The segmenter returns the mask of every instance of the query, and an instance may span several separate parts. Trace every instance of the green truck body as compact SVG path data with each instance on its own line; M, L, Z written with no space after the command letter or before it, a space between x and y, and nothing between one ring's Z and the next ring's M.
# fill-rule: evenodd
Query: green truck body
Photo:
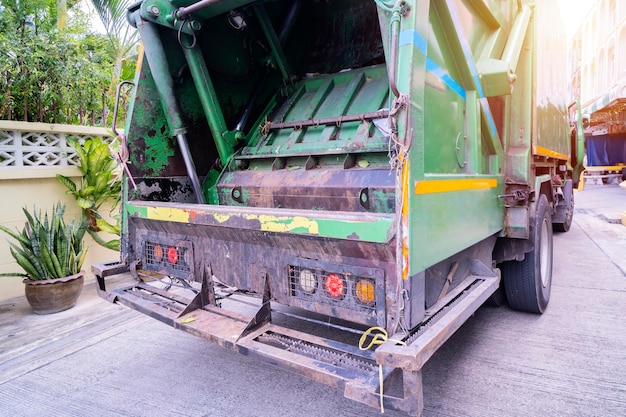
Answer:
M542 314L549 301L552 265L552 230L568 231L573 215L573 180L582 168L570 132L566 111L566 50L555 2L472 0L332 0L260 1L239 0L143 0L130 8L127 17L143 38L143 58L138 66L125 131L128 160L122 211L121 262L93 266L101 296L126 305L227 348L266 360L343 390L346 396L374 407L383 406L419 415L423 409L421 368L438 347L487 300L497 304L505 298L513 309ZM384 343L365 350L374 334Z

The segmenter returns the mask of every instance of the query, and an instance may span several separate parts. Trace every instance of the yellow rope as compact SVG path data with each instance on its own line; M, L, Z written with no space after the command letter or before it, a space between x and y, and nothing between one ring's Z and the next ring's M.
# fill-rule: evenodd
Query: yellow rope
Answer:
M261 135L262 133L263 138L267 138L268 137L270 132L269 127L272 123L271 121L265 120L263 124L259 128Z
M398 345L406 346L406 343L400 340L393 339L389 339L387 331L384 328L375 326L370 328L363 333L359 341L359 350L367 350L371 349L374 345L380 345L388 341L393 342ZM384 413L384 405L383 400L384 396L383 389L383 369L382 365L379 365L379 374L380 396L379 394L380 401L380 405L381 413ZM379 332L372 336L372 339L368 345L364 346L367 337L375 331Z

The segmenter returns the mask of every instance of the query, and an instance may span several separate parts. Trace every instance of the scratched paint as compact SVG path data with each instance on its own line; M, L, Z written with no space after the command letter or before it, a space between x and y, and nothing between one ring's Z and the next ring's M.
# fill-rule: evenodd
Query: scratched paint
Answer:
M393 217L383 217L359 220L351 219L337 219L311 218L303 216L281 216L262 214L214 213L168 207L147 207L128 204L128 212L130 216L160 221L201 224L205 222L207 226L216 225L227 225L231 227L252 228L268 232L302 234L324 237L365 241L381 243L388 242L394 237L395 229ZM248 225L242 226L241 220L245 220Z
M188 211L177 209L172 209L164 207L148 207L146 212L147 218L153 220L170 221L184 223L188 223L190 219L190 215Z
M302 216L288 217L280 217L268 215L257 216L261 223L261 230L275 232L285 232L300 233L318 235L319 233L319 227L317 222Z
M213 216L215 220L219 223L224 223L228 221L231 217L231 215L229 214L225 214L215 213Z

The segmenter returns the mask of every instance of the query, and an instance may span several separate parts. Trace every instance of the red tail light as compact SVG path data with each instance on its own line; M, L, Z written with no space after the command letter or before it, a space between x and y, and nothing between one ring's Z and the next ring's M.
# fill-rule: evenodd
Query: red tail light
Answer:
M174 247L170 247L167 251L167 260L172 264L176 264L178 261L178 252L176 248Z
M333 298L340 299L344 297L346 292L346 286L345 281L341 275L335 273L331 273L325 277L325 289L329 296Z

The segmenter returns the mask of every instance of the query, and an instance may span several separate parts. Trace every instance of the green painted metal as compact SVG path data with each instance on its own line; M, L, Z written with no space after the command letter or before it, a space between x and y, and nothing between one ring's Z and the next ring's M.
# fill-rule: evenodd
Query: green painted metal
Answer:
M266 136L263 131L257 131L251 142L255 145L247 147L241 152L241 156L253 156L287 154L335 153L375 151L387 151L388 145L383 134L370 123L356 122L341 122L341 116L362 114L375 111L385 106L388 98L388 83L384 66L376 66L304 80L297 86L293 95L269 121L274 122L296 122L333 117L338 117L336 124L312 126L306 129L286 129L273 131Z
M172 78L165 51L155 25L149 22L140 21L138 25L138 29L144 42L145 56L149 64L159 97L159 102L162 107L168 123L169 131L170 136L187 133L183 122L181 112L175 92Z
M536 184L534 162L536 146L569 155L564 106L565 90L555 78L560 72L551 70L562 58L553 46L562 33L544 20L555 6L553 1L410 1L400 4L378 1L379 38L369 37L360 49L354 46L370 23L372 3L349 0L324 5L304 1L302 14L295 23L288 21L290 5L277 2L222 1L194 13L183 23L172 20L180 8L196 4L190 1L145 0L141 6L141 17L156 27L166 47L165 57L154 58L150 39L148 60L162 62L142 71L139 86L145 98L156 97L145 90L148 85L156 86L164 117L154 115L146 100L134 101L134 124L130 123L129 147L141 144L133 162L148 177L185 175L174 168L177 156L172 154L172 144L157 128L153 136L143 134L150 122L161 126L166 119L173 134L188 126L193 159L200 162L199 175L204 177L203 192L210 205L226 205L222 210L260 209L278 214L288 212L289 207L252 207L250 201L261 201L250 193L291 193L294 199L312 199L326 187L335 189L342 184L329 183L333 170L352 170L365 178L375 169L386 168L395 179L395 206L380 204L355 206L369 213L394 215L397 249L408 252L406 260L398 256L398 267L411 277L472 245L503 231L507 209L502 198L511 184L533 191ZM359 238L378 242L387 241L389 230L369 223L360 225ZM386 201L390 191L380 188L365 191L346 185L346 200L362 198L371 190L374 202ZM390 126L385 118L343 122L343 117L369 114L383 109L391 113ZM356 232L352 224L326 223L338 232L324 232L321 236L338 238ZM265 174L268 179L260 189L239 189L236 185ZM305 184L284 183L295 170L311 181ZM237 130L244 112L256 121L247 129ZM306 228L287 227L290 234L308 233ZM293 27L289 37L277 36L283 27ZM390 72L398 94L390 94ZM417 184L430 184L425 192L417 190ZM192 30L192 20L197 21L202 30ZM328 30L339 43L329 43ZM315 124L330 118L336 123ZM147 164L146 154L157 155ZM319 206L312 203L309 210L316 212ZM510 228L521 228L525 222L521 221ZM179 111L170 111L179 100ZM262 200L271 206L272 196ZM314 22L312 29L301 23ZM287 123L289 127L269 128Z
M182 119L181 111L174 90L173 80L168 65L165 51L155 24L140 19L137 13L133 13L131 16L135 17L137 27L144 41L144 47L146 51L146 57L153 75L159 96L160 101L169 127L171 136L175 136L186 168L186 173L190 180L193 188L196 199L199 203L204 203L204 197L202 193L199 179L195 164L191 155L189 146L185 135L187 130Z
M397 50L397 62L393 63L398 89L409 101L397 104L397 140L408 174L404 181L398 181L398 199L408 206L405 217L411 252L420 255L412 274L469 244L499 231L505 211L497 196L504 193L504 177L519 183L534 184L532 169L533 146L538 145L560 152L560 147L550 145L550 137L560 144L562 123L533 123L549 119L565 121L558 105L534 106L539 86L534 82L544 72L535 70L533 60L546 58L535 39L548 30L538 27L533 9L525 3L509 2L505 8L499 2L485 1L469 2L448 0L436 2L409 1L401 9L380 1L379 20L383 47L387 58L392 50ZM373 160L376 167L383 165L390 146L387 135L371 121L341 122L341 116L362 114L394 106L389 92L387 64L357 67L347 71L305 77L292 87L285 88L284 81L307 70L307 59L302 47L306 41L296 25L292 40L279 40L277 34L287 14L286 6L270 3L255 5L242 1L224 1L192 14L204 29L193 32L183 26L184 37L178 51L168 51L169 72L177 72L176 62L183 56L194 81L197 105L201 107L221 165L205 171L204 193L211 204L217 204L216 188L226 175L231 183L241 168L257 170L328 168L336 169L342 163L366 169ZM417 181L456 180L458 175L483 176L497 179L497 186L488 190L452 192L434 195L417 195L412 191ZM179 8L196 4L189 1L146 0L141 6L142 17L174 32L180 29L180 23L171 19ZM254 114L258 122L247 133L231 130L257 88L260 78L266 77L268 52L276 69L270 74ZM245 30L237 32L221 13L250 5L250 9L241 15L257 28L257 42L265 42L267 48L242 49ZM263 130L265 124L325 119L337 117L337 124L293 129ZM433 220L433 210L455 219L467 219L470 212L488 219L474 222L478 226L464 232L462 240L456 236L461 225L454 221ZM224 71L241 75L241 81L214 82L213 77L223 78ZM329 165L324 155L364 154L360 159L336 157ZM390 45L392 20L399 41L395 49ZM245 136L245 146L235 154L236 142ZM349 1L331 8L353 7L358 3ZM171 130L181 128L184 121L173 120ZM195 48L184 48L195 40L200 41ZM550 6L542 6L542 14Z
M274 64L279 68L284 81L289 81L291 74L290 66L283 50L279 39L272 25L264 6L262 4L254 6L254 12L259 21L260 24L267 39L272 52Z
M169 28L189 34L193 34L201 30L204 21L239 7L249 4L250 0L231 0L224 2L218 2L211 7L199 11L193 14L193 18L183 19L176 17L181 8L192 5L198 2L182 0L175 1L165 0L144 0L141 4L141 17L145 20L150 21Z
M528 32L529 24L532 13L530 6L524 5L518 13L513 22L504 51L502 55L502 61L508 65L509 74L514 76L520 56L521 50L523 46L524 40ZM514 82L514 79L510 79L509 82ZM506 94L510 93L510 88L506 93Z
M408 236L408 276L413 276L436 263L500 230L502 226L503 212L496 196L502 192L503 177L499 171L502 152L499 138L486 100L483 95L472 53L472 47L463 33L458 11L454 2L419 2L408 18L402 19L399 54L398 74L412 74L412 77L398 77L398 89L411 97L409 125L400 127L413 132L413 145L407 150L408 180L402 186L408 188L406 228L399 232ZM418 195L412 191L416 181L455 181L460 173L496 176L498 187L485 190L471 190ZM425 84L414 83L414 79L425 79ZM464 150L462 155L457 154L459 148Z
M573 175L574 179L579 179L584 169L585 169L583 164L584 160L585 150L585 142L583 122L583 114L579 99L576 102L577 117L576 120L576 141L575 139L574 149L572 149L572 155L577 156L574 158L572 158L571 165L573 169Z
M283 213L272 210L243 210L233 211L222 206L202 205L181 205L128 202L125 206L126 215L131 218L196 225L245 228L251 230L313 236L327 238L357 240L365 242L382 243L389 243L393 237L395 221L393 215L370 215L366 216L349 213L340 213L334 214L326 212L304 211L292 211Z
M555 1L538 1L534 3L533 23L534 37L533 42L528 45L534 53L533 58L536 63L534 78L533 92L535 96L533 103L536 130L534 134L535 144L566 155L571 155L570 141L562 139L569 136L569 123L567 115L568 98L567 93L567 79L563 76L562 69L567 62L567 49L563 44L565 33L563 26L558 24L553 17L561 15L558 6Z
M200 49L197 47L191 48L185 47L182 48L194 82L199 99L206 116L209 127L217 148L218 154L223 164L229 161L233 154L236 141L232 140L227 140L226 134L227 128L210 75Z
M175 152L175 144L169 138L166 119L158 102L158 96L149 67L145 65L137 74L135 80L136 87L129 106L127 123L124 131L128 137L137 139L129 141L128 147L135 170L143 175L158 176L168 167ZM156 107L153 112L145 103L155 103ZM139 138L144 139L141 145Z

